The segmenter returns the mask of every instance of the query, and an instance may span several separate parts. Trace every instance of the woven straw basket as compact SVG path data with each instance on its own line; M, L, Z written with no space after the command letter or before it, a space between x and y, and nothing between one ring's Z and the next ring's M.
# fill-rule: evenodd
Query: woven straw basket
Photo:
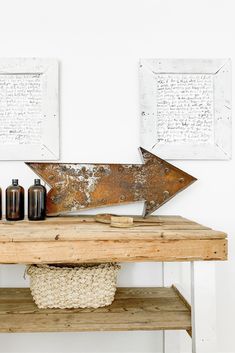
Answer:
M96 265L70 265L66 266L52 265L32 265L26 270L30 278L30 287L33 298L36 304L40 308L96 308L110 305L114 299L114 297L116 290L117 274L120 266L116 264L100 264Z

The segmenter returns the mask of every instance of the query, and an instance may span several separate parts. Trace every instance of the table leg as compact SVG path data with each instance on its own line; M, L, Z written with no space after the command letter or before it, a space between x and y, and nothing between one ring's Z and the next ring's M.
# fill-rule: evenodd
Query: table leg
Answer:
M191 261L191 297L192 319L192 353L213 353L217 352L216 347L216 309L215 264L212 262L197 262Z
M166 337L165 330L163 330L162 333L162 352L165 353L166 353ZM162 287L166 286L165 285L165 265L163 261L162 263Z

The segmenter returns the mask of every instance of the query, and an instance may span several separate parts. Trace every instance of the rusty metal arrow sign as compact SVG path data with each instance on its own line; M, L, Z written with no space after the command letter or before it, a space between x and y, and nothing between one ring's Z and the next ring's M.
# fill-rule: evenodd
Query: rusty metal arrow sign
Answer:
M197 179L162 159L142 148L139 148L143 158L143 164L94 164L60 163L25 163L51 187L47 199L47 215L58 215L63 213L85 209L111 205L141 201L145 201L143 216L147 216L153 212L178 193L194 182Z

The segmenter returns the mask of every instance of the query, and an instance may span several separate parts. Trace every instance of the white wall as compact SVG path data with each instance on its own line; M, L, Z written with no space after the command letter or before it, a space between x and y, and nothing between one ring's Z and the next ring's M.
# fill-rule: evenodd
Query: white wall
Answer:
M135 163L140 161L137 149L139 144L138 79L137 65L139 57L230 58L235 59L234 38L235 26L233 6L234 1L198 0L159 1L137 0L77 0L66 1L54 0L26 1L9 0L0 2L0 57L54 57L60 61L61 151L61 160L73 162L117 162ZM235 250L234 226L235 174L235 161L176 161L175 164L199 178L198 182L160 209L160 214L179 214L229 233L229 262L216 263L217 295L217 322L218 352L235 352L234 332ZM0 353L27 353L144 352L161 352L161 333L156 332L120 333L26 334L0 335ZM159 264L134 264L124 266L120 278L120 285L156 285L161 283L161 269ZM4 188L9 184L12 177L19 178L21 183L28 188L35 175L21 162L0 162L0 185ZM28 285L23 279L23 266L1 266L0 286ZM142 204L109 209L118 213L142 213Z

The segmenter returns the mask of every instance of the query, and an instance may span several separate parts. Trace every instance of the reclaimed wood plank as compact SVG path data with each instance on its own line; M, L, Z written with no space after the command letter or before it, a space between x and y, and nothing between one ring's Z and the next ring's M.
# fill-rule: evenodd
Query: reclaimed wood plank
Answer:
M161 223L165 225L186 223L187 224L194 224L198 226L202 226L195 222L180 216L160 215L162 216L152 216L145 218L141 216L131 215L126 215L126 217L133 217L134 222L146 224L151 223L156 223L156 225ZM97 224L95 215L89 215L81 216L83 215L77 216L79 215L73 216L68 216L48 217L43 221L37 221L37 225L45 224L43 225L56 224L64 225L73 224L88 223L93 224L91 223ZM21 221L7 221L3 218L0 222L0 225L5 225L7 224L12 225L16 224L17 226L21 226L21 225L25 227L32 226L32 222L26 218Z
M9 227L0 227L0 242L13 241L20 241L24 242L31 241L52 241L57 240L61 241L84 240L115 240L126 239L130 240L137 239L144 239L148 240L159 239L224 239L227 235L223 232L210 230L210 229L199 230L192 227L187 227L181 226L179 230L174 227L164 227L158 228L150 226L146 227L127 228L124 230L119 228L103 227L91 228L84 226L77 226L63 227L59 226L47 227L33 227L28 231L22 227L22 228L13 229Z
M27 264L36 263L34 264L51 263L89 263L112 262L132 262L155 261L181 261L204 260L227 260L227 240L223 239L187 240L189 239L165 240L130 240L120 239L122 240L70 241L36 242L0 242L0 263L8 264L10 263L14 264L18 263Z
M131 215L124 215L127 217L131 217L133 218L135 222L151 223L153 222L157 223L161 222L168 223L197 223L192 221L181 216L175 215L162 215L150 216L146 218L142 217L143 216ZM74 215L70 214L70 215L50 217L47 217L46 220L41 221L37 221L38 224L53 223L71 224L72 223L82 223L84 222L91 223L95 222L96 215ZM19 221L7 221L3 218L4 219L0 220L0 224L8 223L15 224L32 224L32 222L28 220L28 218L23 219L25 220Z
M32 222L25 220L21 222L0 222L0 263L69 263L96 262L113 262L156 261L181 261L204 260L225 260L227 256L227 241L225 232L216 231L178 216L158 216L148 217L149 221L145 224L142 217L136 217L138 227L121 229L112 227L108 224L94 222L94 216L81 216L79 217L61 217L51 218L41 222Z
M213 239L226 238L226 234L223 232L213 230L207 227L204 227L194 222L171 223L151 225L146 225L138 223L138 227L124 229L109 227L111 225L94 222L89 223L83 222L78 223L48 222L31 222L23 221L21 222L4 222L0 223L0 242L13 241L47 241L58 240L62 241L77 240L95 240L130 239L154 239L158 238L165 239L170 239L174 238L179 239Z
M190 311L172 287L168 288L118 288L114 301L111 306L97 309L38 309L34 303L28 288L0 288L0 332L62 332L85 331L95 331L144 330L158 330L167 329L191 330L191 316Z

